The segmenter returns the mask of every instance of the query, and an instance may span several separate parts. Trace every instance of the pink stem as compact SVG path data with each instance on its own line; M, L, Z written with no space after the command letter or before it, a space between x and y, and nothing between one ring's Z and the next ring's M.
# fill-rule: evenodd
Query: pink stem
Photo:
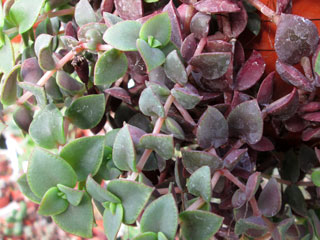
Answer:
M269 18L276 24L278 24L280 19L279 20L279 15L276 14L273 10L268 7L263 3L259 0L247 0L248 2L249 3L257 9L263 14Z
M160 188L162 189L157 189L158 192L162 195L169 193L169 188ZM181 188L175 187L174 190L176 193L180 193L183 192L179 189Z
M196 125L195 121L193 119L190 115L188 111L185 109L184 109L175 99L174 104L180 113L187 122L194 126Z

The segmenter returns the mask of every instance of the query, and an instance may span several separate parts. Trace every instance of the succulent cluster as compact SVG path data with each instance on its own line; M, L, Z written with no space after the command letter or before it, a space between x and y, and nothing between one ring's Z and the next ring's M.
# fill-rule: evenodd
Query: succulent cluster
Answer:
M320 82L320 50L318 30L312 22L302 17L290 14L292 4L290 0L278 0L276 13L257 0L79 0L7 0L3 6L0 22L0 50L2 79L1 100L4 107L15 105L13 119L17 126L37 144L30 157L27 172L20 177L18 182L24 195L39 205L39 215L50 216L64 231L87 238L91 237L94 223L93 206L97 208L103 217L105 234L109 240L115 239L122 224L137 226L139 231L134 240L163 240L184 239L188 240L223 239L318 239L320 235L319 187L320 181L318 140L320 136L320 102L317 92ZM277 24L275 47L279 59L275 64L277 72L265 73L266 64L261 54L253 49L247 59L239 37L245 30L259 35L260 21L256 8ZM289 84L280 97L273 96L275 81L283 81ZM13 48L11 41L19 33L24 45Z

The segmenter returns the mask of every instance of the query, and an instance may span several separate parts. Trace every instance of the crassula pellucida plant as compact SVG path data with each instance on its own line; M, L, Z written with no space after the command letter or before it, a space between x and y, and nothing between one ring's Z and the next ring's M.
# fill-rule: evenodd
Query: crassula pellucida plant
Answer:
M93 207L102 214L105 234L109 240L116 239L121 225L136 226L139 231L134 240L160 240L184 239L188 240L227 239L319 239L320 235L320 174L319 168L320 100L317 91L320 84L320 59L319 34L315 25L305 18L290 14L292 5L291 0L278 0L276 12L257 0L159 0L79 0L7 0L2 6L0 19L1 101L5 113L13 112L13 120L25 135L29 135L36 145L29 158L28 169L18 180L21 191L31 200L39 204L39 214L52 217L53 221L65 231L89 239L95 222ZM279 58L275 64L276 72L265 73L265 60L258 51L251 51L246 59L239 35L248 30L259 35L260 21L256 8L278 26L275 35L275 49ZM273 96L275 81L285 81L288 87L280 97ZM23 44L12 46L10 40L20 33ZM92 134L80 138L81 129Z

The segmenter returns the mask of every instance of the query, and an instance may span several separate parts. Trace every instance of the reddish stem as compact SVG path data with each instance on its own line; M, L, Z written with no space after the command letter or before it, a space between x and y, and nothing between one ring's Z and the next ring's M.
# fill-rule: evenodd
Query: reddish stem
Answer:
M193 119L190 115L188 111L185 109L184 109L175 99L174 104L180 113L187 122L194 126L196 125L195 121Z
M276 24L278 24L280 19L280 16L276 14L273 10L268 7L263 3L259 0L247 0L249 4L250 3L253 6L263 14L268 17L272 21Z

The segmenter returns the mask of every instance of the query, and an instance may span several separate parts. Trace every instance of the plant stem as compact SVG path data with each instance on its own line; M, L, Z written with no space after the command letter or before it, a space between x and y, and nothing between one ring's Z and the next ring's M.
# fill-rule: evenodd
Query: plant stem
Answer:
M47 18L52 18L60 16L71 15L73 15L75 11L75 9L76 8L72 7L71 8L59 10L57 11L50 11L38 17L36 24L41 22L45 20Z
M76 48L75 51L71 51L68 53L60 60L58 62L56 65L56 68L50 71L47 71L40 79L37 83L38 86L44 86L49 79L53 76L56 71L62 68L65 64L71 60L72 60L75 55L83 50L82 46L78 48ZM22 104L28 100L32 95L32 93L31 92L27 92L24 94L18 99L17 104L21 105Z
M272 21L276 24L278 24L280 19L278 15L271 9L268 7L263 3L259 0L247 0L249 4L250 3L253 6L263 14L268 17Z
M161 188L156 190L158 191L161 195L163 195L169 193L169 188ZM174 190L176 193L180 193L183 192L179 189L181 188L175 187Z
M180 113L187 122L194 126L196 125L195 121L193 119L190 115L188 111L181 106L176 100L174 100L174 104Z

